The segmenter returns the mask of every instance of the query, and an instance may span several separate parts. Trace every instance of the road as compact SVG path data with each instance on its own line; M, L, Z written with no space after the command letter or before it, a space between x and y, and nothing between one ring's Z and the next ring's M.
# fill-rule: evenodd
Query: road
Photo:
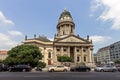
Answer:
M0 80L120 80L120 72L52 72L54 73L50 72L0 72Z

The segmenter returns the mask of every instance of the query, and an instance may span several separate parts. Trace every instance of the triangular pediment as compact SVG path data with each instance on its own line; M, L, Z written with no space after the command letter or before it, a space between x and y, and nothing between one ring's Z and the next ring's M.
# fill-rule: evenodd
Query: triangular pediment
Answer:
M73 42L82 43L86 43L90 42L84 39L74 35L70 35L70 36L65 37L61 39L59 39L55 42Z

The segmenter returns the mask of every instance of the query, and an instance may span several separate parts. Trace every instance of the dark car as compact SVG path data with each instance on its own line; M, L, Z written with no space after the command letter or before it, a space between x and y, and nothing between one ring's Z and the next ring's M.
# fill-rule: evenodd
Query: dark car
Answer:
M72 67L70 70L70 71L75 72L75 71L78 72L87 72L91 71L91 68L86 66L75 66L77 67Z
M120 72L120 65L116 65L117 70Z
M42 68L38 66L36 67L36 71L42 71Z
M8 71L8 67L9 69L8 65L6 65L2 63L0 63L0 71Z
M0 63L0 70L1 72L3 68L3 64L1 63Z
M28 72L31 71L32 67L31 69L31 66L25 65L15 65L17 66L10 67L9 69L10 73L12 71L24 72Z

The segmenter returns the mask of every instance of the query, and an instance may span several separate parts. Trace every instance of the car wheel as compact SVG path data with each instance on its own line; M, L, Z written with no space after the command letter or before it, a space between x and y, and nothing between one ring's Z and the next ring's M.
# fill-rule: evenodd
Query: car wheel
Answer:
M24 72L26 72L26 69L21 70Z
M112 72L116 72L115 68L114 70L113 68Z
M119 68L118 71L120 72Z
M11 72L13 70L11 68L7 71Z
M72 70L72 72L75 72L75 70Z
M86 68L86 72L89 72L91 70L87 69Z
M62 71L67 72L67 70L65 69Z
M0 69L0 72L2 72L2 69Z
M103 68L102 70L101 68L100 72L104 72Z
M51 69L51 72L54 72L54 69Z

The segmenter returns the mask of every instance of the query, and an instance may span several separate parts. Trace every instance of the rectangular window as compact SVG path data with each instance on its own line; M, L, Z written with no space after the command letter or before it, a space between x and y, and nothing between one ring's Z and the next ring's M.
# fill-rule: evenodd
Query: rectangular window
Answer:
M83 52L86 52L85 48L84 50L83 48Z
M64 49L64 52L66 52L66 49Z
M77 49L77 52L79 52L79 49Z
M57 51L60 51L60 49L57 49Z

